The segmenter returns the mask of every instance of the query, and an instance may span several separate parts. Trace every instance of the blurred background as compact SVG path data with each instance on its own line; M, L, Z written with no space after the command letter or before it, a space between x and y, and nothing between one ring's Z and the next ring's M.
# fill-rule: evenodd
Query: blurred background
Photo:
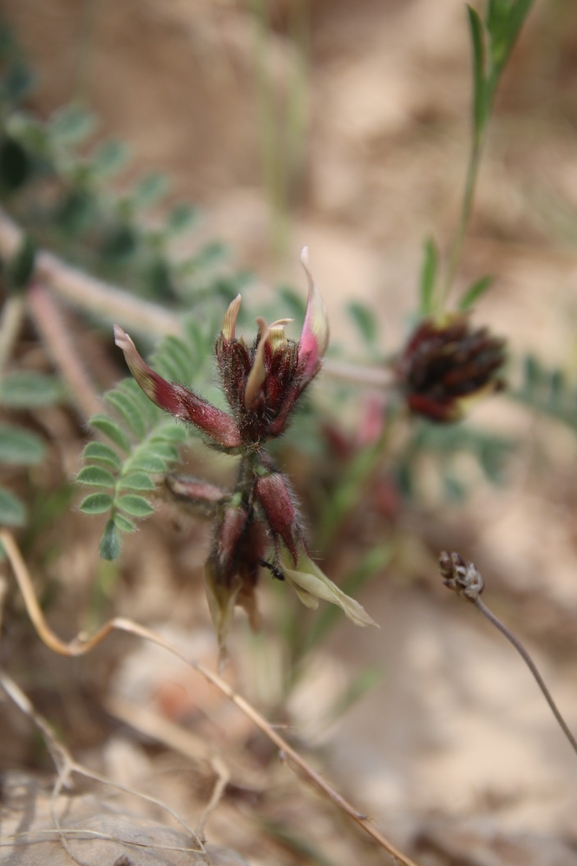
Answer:
M496 278L472 318L508 341L510 392L523 390L529 356L571 385L571 412L501 394L476 407L469 419L482 445L469 446L435 433L408 454L404 433L379 486L342 530L335 571L343 575L377 547L383 557L362 590L362 603L382 628L357 631L344 618L318 646L295 686L287 687L278 587L264 590L265 632L253 639L239 616L234 629L232 677L240 690L324 760L325 770L392 840L425 866L577 864L575 761L527 670L503 638L441 586L436 563L440 548L456 549L477 563L487 582L486 600L532 651L572 729L577 729L577 533L575 385L577 378L577 19L571 0L536 0L505 72L489 128L457 290L488 273ZM45 121L70 102L89 110L97 120L89 147L114 139L127 144L132 160L110 184L118 194L145 175L161 173L171 185L145 218L153 226L184 199L199 209L193 237L179 240L179 253L225 256L228 284L218 289L226 300L237 286L230 274L249 274L251 296L284 315L280 298L306 293L298 253L307 243L315 278L328 304L335 358L366 367L397 351L415 320L424 239L432 235L445 255L458 221L471 135L471 53L465 4L459 0L121 0L0 0L0 11L34 74L25 109ZM174 773L175 754L143 732L135 733L119 701L146 708L213 741L235 762L244 748L251 758L208 825L209 837L239 850L251 864L385 862L331 808L301 788L242 720L191 675L155 650L117 642L73 663L30 647L30 628L14 590L5 617L4 662L81 760L140 789L149 785L183 812L198 809L207 783L200 770ZM120 564L98 563L99 527L75 509L80 497L71 490L55 541L53 527L27 535L28 552L42 575L39 586L56 629L91 624L112 611L149 623L201 658L213 659L214 646L199 578L208 543L206 530L192 518L176 518L167 505L125 544ZM52 410L41 421L50 441L50 467L38 476L44 492L55 488L56 463L70 479L78 469L85 428ZM50 768L30 732L21 731L16 713L3 706L0 760L8 768ZM315 398L344 444L356 436L357 403L341 399L340 386L327 374L315 387ZM284 456L315 538L321 506L306 481L316 454L303 444L303 459L290 443ZM221 466L194 456L188 462L220 478ZM350 313L351 301L370 313L372 328ZM59 250L64 259L77 261L71 238ZM125 372L119 367L100 378L108 387ZM98 350L111 353L111 337L102 331ZM21 354L33 350L34 335L26 331ZM8 197L7 206L17 220L25 211ZM37 236L50 246L50 226ZM102 275L124 284L113 268Z

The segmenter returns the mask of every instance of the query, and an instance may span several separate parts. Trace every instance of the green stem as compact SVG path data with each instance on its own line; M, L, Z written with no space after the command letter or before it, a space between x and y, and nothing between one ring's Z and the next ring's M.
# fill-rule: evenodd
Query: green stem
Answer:
M470 220L484 137L484 129L475 132L468 165L464 195L458 224L449 254L446 277L441 293L438 306L439 311L443 310L453 285L462 256L463 244Z
M335 535L349 513L357 506L379 470L385 458L396 421L400 414L398 410L392 410L386 419L383 430L377 442L359 452L354 458L343 475L339 484L333 493L330 501L322 516L319 534L316 540L322 550L328 550Z

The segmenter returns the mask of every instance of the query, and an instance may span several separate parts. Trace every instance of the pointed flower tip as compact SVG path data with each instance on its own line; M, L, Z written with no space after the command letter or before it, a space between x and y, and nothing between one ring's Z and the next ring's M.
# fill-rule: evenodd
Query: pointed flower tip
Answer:
M315 283L310 270L309 263L308 246L302 248L300 259L307 278L308 286L308 294L305 318L300 341L300 356L305 359L305 373L313 376L319 362L325 354L329 341L329 327L327 311L324 300Z
M236 323L241 304L242 298L239 293L230 304L224 318L221 330L224 338L229 341L235 339L235 333Z
M124 351L128 349L134 345L131 339L124 331L120 326L115 324L113 328L115 344Z

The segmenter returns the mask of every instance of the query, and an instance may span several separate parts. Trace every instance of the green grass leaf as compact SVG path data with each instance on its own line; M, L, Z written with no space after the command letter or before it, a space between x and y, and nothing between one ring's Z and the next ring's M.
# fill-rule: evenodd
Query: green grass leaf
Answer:
M10 425L0 424L0 462L9 465L35 465L43 459L46 449L44 441L34 432Z
M472 284L459 301L458 308L463 311L467 311L471 309L477 301L481 298L494 282L494 278L495 277L488 275L481 278Z

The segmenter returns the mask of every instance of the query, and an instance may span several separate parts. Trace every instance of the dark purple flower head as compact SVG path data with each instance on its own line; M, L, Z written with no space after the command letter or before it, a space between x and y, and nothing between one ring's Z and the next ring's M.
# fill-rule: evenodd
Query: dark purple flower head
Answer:
M471 401L502 387L503 383L496 374L505 362L504 340L492 336L486 328L472 329L466 316L462 314L453 314L440 323L432 319L426 319L420 324L408 342L397 367L397 372L410 409L414 412L439 422L452 422L460 419Z

